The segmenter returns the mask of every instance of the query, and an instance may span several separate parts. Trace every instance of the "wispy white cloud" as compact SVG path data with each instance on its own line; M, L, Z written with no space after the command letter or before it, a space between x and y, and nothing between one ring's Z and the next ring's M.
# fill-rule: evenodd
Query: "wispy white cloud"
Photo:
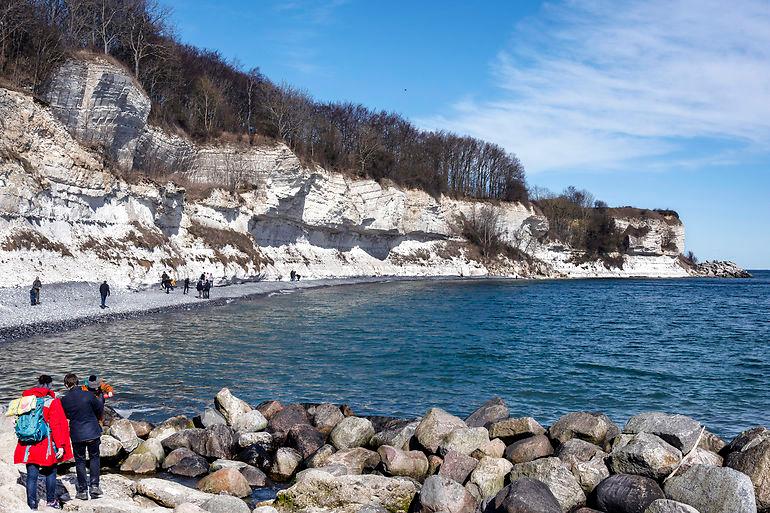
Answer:
M741 152L770 152L770 4L765 0L651 0L646 2L591 0L547 4L538 16L516 27L511 44L492 61L492 76L500 91L495 99L466 99L454 105L450 113L421 121L422 125L468 133L497 142L517 153L531 172L571 169L624 169L632 164L657 168L664 161L676 166L697 162L701 165L716 164Z
M326 72L319 63L319 57L315 43L322 33L319 28L327 26L335 22L338 9L349 3L351 0L291 0L276 3L272 8L281 15L290 19L292 28L289 32L284 31L276 32L272 37L276 47L284 56L286 66L304 74L315 75Z

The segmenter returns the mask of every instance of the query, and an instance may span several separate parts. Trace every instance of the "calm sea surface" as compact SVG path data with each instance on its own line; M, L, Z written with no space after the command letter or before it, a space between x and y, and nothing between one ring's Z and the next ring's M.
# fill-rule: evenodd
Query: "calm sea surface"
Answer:
M429 406L439 406L462 416L495 394L505 398L513 415L531 415L547 425L569 410L601 410L620 423L639 411L660 410L691 415L725 438L755 424L770 425L770 272L757 272L751 280L694 279L678 280L641 280L399 282L312 290L236 302L224 306L158 314L0 345L0 399L7 401L44 371L60 379L68 371L103 374L117 389L114 407L132 412L132 418L162 419L172 414L198 414L224 385L253 404L265 400L349 403L358 413L410 416L422 414Z

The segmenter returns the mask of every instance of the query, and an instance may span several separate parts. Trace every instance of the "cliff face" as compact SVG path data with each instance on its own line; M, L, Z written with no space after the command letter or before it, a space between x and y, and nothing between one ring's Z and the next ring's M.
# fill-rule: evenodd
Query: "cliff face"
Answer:
M305 277L373 275L482 275L490 272L512 276L576 277L591 276L687 276L677 257L684 247L684 228L676 216L624 209L612 212L630 247L621 269L598 262L577 263L573 250L545 240L549 222L534 207L515 203L494 204L504 240L528 254L528 259L486 261L456 233L457 215L473 216L483 203L432 197L421 191L405 190L368 180L360 180L303 165L287 146L249 147L200 145L147 124L149 100L125 70L105 60L69 60L54 78L42 106L22 94L0 89L0 262L10 279L5 285L28 284L38 273L49 281L108 279L119 285L155 283L163 270L174 270L178 276L194 276L206 271L221 279L263 276L271 280L287 276L292 268ZM177 175L196 190L148 181L132 182L119 177L134 166L154 176Z

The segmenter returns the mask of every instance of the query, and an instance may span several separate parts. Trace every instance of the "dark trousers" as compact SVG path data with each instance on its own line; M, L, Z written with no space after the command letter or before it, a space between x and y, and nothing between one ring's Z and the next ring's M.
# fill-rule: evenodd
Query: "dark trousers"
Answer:
M104 294L102 294L101 297L101 307L105 307L106 305L106 299L108 296Z
M189 291L189 284L186 284L184 285L183 294L187 294Z
M77 492L83 492L87 490L88 486L99 486L100 468L100 439L72 443L76 466L77 480ZM89 481L86 471L86 451L88 453L90 476Z
M27 473L26 488L27 498L27 502L30 509L36 510L38 503L37 488L39 476L43 475L45 480L46 488L46 500L50 503L56 500L56 486L57 470L56 465L48 467L41 467L35 464L26 464Z

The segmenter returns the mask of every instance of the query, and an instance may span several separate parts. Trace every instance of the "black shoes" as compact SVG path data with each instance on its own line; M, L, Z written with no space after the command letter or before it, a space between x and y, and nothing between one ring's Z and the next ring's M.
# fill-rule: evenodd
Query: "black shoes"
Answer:
M90 489L90 495L92 499L96 499L102 496L103 495L102 491L99 486L91 486Z

